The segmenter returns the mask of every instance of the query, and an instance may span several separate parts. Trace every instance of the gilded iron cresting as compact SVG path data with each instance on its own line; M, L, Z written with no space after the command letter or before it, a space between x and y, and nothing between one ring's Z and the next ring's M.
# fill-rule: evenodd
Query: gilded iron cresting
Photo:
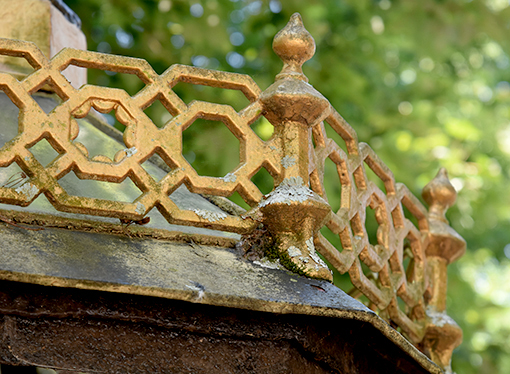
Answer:
M275 36L273 48L285 65L273 84L263 92L249 76L175 64L159 76L145 60L65 48L49 61L33 43L0 38L0 54L25 59L35 70L20 81L6 73L0 73L0 87L20 110L18 135L0 148L0 168L17 163L26 178L15 184L11 181L0 187L0 203L28 206L42 193L58 211L119 218L124 222L142 222L149 211L156 207L170 223L248 234L262 223L275 239L278 250L310 277L332 280L331 273L316 251L341 273L348 273L353 284L369 301L369 306L398 329L412 342L448 371L452 351L461 341L462 331L445 313L447 265L461 256L465 249L465 242L448 224L443 214L455 200L456 194L443 168L422 193L429 210L402 184L396 183L392 172L367 144L359 142L355 131L317 90L310 84L300 68L315 52L315 41L304 27L299 14L294 14L286 27ZM182 133L198 118L224 122L240 143L240 164L223 178L200 176L182 155ZM112 159L101 155L90 157L86 146L76 141L80 128L77 120L87 115L93 109L103 113L114 111L118 121L126 126L123 138L125 146ZM141 192L133 202L123 202L69 195L59 184L59 179L72 171L80 178L116 183L131 179ZM146 85L139 93L130 97L124 90L88 85L75 89L61 73L70 65L136 75ZM183 183L193 193L227 197L237 191L252 209L242 215L181 209L168 197ZM197 101L186 105L171 89L180 82L241 91L251 103L237 113L231 106ZM328 158L335 164L341 192L341 207L332 212L324 186L324 167ZM47 115L30 96L43 87L50 87L63 101ZM143 111L158 99L173 117L159 129ZM44 167L29 150L45 138L59 155ZM156 153L171 170L158 182L144 169L143 164ZM251 179L264 166L275 180L275 189L265 197ZM263 115L276 127L273 136L267 141L262 141L250 127ZM378 226L376 245L369 243L365 220L367 208L374 210ZM341 248L336 248L319 231L324 225L341 240ZM346 144L338 144L326 134L326 126L330 126ZM384 190L366 176L370 169L384 186ZM417 219L417 227L405 216L403 206Z

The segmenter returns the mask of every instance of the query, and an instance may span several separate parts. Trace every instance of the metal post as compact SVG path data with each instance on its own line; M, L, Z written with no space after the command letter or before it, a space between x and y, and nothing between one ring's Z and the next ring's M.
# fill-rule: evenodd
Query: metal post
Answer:
M275 83L262 93L260 98L266 118L275 126L276 136L280 139L282 152L281 167L281 177L275 190L270 194L259 205L265 225L275 238L281 255L288 259L298 270L311 277L332 280L331 272L315 252L313 237L323 225L331 210L327 202L309 188L309 150L311 139L311 129L329 115L329 102L307 82L301 67L303 63L311 58L315 51L315 43L312 37L304 27L300 16L297 12L291 18L288 24L274 37L273 50L282 59L284 66L281 73L277 75Z
M429 223L428 244L426 248L427 265L426 269L429 280L429 285L425 295L428 300L428 306L426 312L429 320L424 337L420 346L431 359L445 369L446 373L451 373L451 358L453 350L462 342L462 331L455 321L446 314L447 265L458 259L465 253L466 243L462 237L450 227L444 213L456 201L456 192L449 180L446 169L442 168L431 182L425 186L422 195L429 206Z

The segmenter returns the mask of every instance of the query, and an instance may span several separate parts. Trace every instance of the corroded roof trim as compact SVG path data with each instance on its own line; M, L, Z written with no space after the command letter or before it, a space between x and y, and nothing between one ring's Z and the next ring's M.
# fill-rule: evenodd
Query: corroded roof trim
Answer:
M276 251L289 266L313 278L332 280L332 273L315 252L319 253L341 274L348 273L355 288L368 299L368 306L400 329L405 336L449 373L451 353L462 340L462 330L450 319L435 324L433 314L445 314L447 265L464 254L466 243L448 224L443 214L454 202L456 193L443 169L424 191L429 210L403 185L396 182L393 173L367 144L360 143L354 130L304 76L302 66L315 52L314 41L297 12L274 39L273 49L283 62L283 69L271 86L262 92L250 76L174 64L159 76L145 60L66 48L49 60L33 43L0 38L0 54L24 58L35 70L20 82L8 74L0 74L0 88L11 107L10 133L0 150L0 166L6 173L0 189L0 202L31 208L42 200L61 212L119 219L126 224L152 222L152 218L165 218L170 230L176 230L179 224L188 235L218 230L218 236L232 238L225 233L250 235L261 223L273 238ZM221 178L202 175L183 157L183 133L198 118L222 122L239 142L239 165ZM61 75L70 66L136 75L146 86L133 97L118 89L88 85L74 87ZM241 91L250 103L238 112L232 106L202 101L183 102L172 89L180 82ZM93 110L113 114L126 128L121 146L89 124L83 118ZM235 191L252 209L241 216L234 210L221 209L199 195L231 196ZM161 129L143 111L157 100L161 101L172 117ZM266 198L251 178L264 167L275 181L275 190ZM45 86L51 87L62 100L54 109L43 110L43 99L32 94ZM328 201L323 179L332 177L340 190L340 207L334 211ZM263 115L275 128L273 136L265 142L250 128ZM365 220L370 209L378 222L377 234L371 241ZM165 171L146 161L157 154L171 171ZM46 160L36 156L38 147L46 147L55 155ZM65 278L83 270L76 266L61 274ZM337 142L328 136L328 126L341 137ZM99 282L112 280L96 279L90 273L81 278ZM328 238L319 232L325 225L332 235ZM164 262L151 257L155 264L176 263L181 259ZM66 260L70 253L63 251L56 256ZM113 251L103 259L107 262L118 254ZM329 172L325 166L330 160L336 166ZM72 254L75 242L65 239ZM90 193L95 182L104 186ZM61 232L55 237L59 240L68 235ZM233 270L224 264L224 272Z
M202 229L201 232L188 232L181 230L172 230L164 229L148 226L140 226L135 224L127 226L126 224L102 221L71 218L67 216L38 213L31 211L4 210L0 208L0 222L23 227L28 227L28 229L51 228L71 230L90 233L121 235L131 238L144 238L162 240L169 240L176 243L188 243L192 242L197 244L218 246L226 248L234 248L238 240L238 235L227 233L224 234L230 236L220 236L216 230L211 236L204 233L209 231ZM188 227L181 227L185 230Z
M149 296L231 308L238 308L271 313L308 315L358 320L369 323L431 373L439 374L444 372L375 313L330 283L306 278L284 271L265 268L243 260L231 249L195 243L178 243L171 241L133 238L129 240L122 236L49 228L39 231L31 231L0 225L0 233L4 244L0 256L0 279L49 286L64 287Z

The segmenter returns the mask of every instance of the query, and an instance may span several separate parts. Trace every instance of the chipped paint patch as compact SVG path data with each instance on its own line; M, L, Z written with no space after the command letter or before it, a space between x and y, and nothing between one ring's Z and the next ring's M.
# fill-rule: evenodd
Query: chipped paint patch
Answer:
M142 203L138 202L135 209L136 213L141 214L145 213L145 207Z
M313 237L310 237L305 243L307 246L307 248L310 253L314 253L315 252L315 248L313 240Z
M125 149L126 154L126 158L127 156L128 158L132 156L138 152L137 148L135 147L130 147L132 148Z
M30 183L26 183L21 186L17 188L16 189L15 191L20 194L22 194L27 198L25 199L30 200L38 193L39 189L34 185Z
M229 173L225 175L222 179L226 182L235 182L237 178L236 175L232 174L233 173Z
M276 269L285 270L284 266L283 268L278 258L276 261L272 261L270 260L266 257L263 258L257 261L254 261L253 263L262 267L272 269Z
M294 202L301 202L305 201L314 196L312 191L308 187L304 186L302 178L298 177L291 177L293 178L284 179L280 185L273 191L269 194L267 196L265 200L261 202L260 207L263 207L270 204L283 203L290 205Z
M447 324L457 326L457 323L449 316L444 312L440 312L436 311L433 307L429 306L426 310L427 317L428 316L431 320L432 324L438 326L438 327L442 327Z
M225 213L221 212L213 212L205 210L199 209L194 209L193 211L200 217L207 220L211 222L216 222L214 221L222 220L228 217L229 216Z
M197 301L201 301L203 298L205 294L205 287L201 284L197 282L192 281L188 281L190 282L190 285L187 285L185 286L191 290L198 292L197 297Z
M302 255L302 253L299 248L295 247L296 246L292 246L287 249L287 251L288 255L292 258L293 257L297 257Z
M328 268L326 264L317 254L314 249L314 251L309 254L311 259L316 263L316 270L319 270L319 266L321 268Z
M296 162L295 158L287 155L288 156L283 157L281 161L282 166L286 169L290 167L295 165L296 163Z

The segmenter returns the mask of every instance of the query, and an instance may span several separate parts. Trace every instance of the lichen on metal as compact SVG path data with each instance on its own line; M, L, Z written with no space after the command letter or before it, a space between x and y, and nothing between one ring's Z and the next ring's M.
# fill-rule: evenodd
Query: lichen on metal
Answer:
M5 73L0 74L0 88L20 110L18 134L0 149L0 168L16 163L26 176L21 185L7 184L0 188L0 203L28 206L41 194L45 195L54 207L59 211L119 218L125 220L141 220L152 209L157 208L170 224L193 226L250 235L261 223L274 239L275 249L301 272L311 277L332 280L331 272L316 252L320 253L340 274L348 273L353 284L369 301L369 306L402 332L412 342L448 371L452 350L460 343L462 331L445 313L447 265L461 256L465 249L465 242L448 224L444 214L456 196L444 169L424 190L423 197L430 207L429 211L405 185L395 182L393 174L368 145L359 142L355 131L308 81L301 67L315 53L315 42L303 25L300 14L294 14L286 27L275 36L273 48L284 64L274 83L262 92L249 76L175 64L159 76L145 60L70 49L65 49L49 60L31 43L0 38L0 54L25 58L35 71L20 81ZM223 122L240 143L240 165L223 177L200 176L182 155L182 133L198 118ZM80 133L79 119L84 117L93 109L103 113L114 111L118 121L126 126L123 138L125 147L110 158L104 155L91 156L86 146L77 140ZM134 74L146 84L135 96L129 96L124 90L86 85L76 90L61 74L69 65ZM79 178L118 184L129 178L141 192L133 201L124 202L70 195L58 182L72 171ZM199 208L183 209L168 197L183 184L193 193L225 198L237 192L252 209L244 214L210 211ZM242 91L250 103L238 112L230 106L197 101L186 104L174 93L173 87L180 82ZM341 192L339 211L332 211L324 186L325 164L328 159L335 164ZM63 101L47 115L30 95L44 86L50 86ZM163 128L158 128L143 111L156 101L160 101L173 117ZM59 155L47 165L41 164L29 150L45 138ZM141 165L157 153L170 170L161 180L155 180ZM275 189L265 197L251 179L264 166L275 180ZM250 127L263 114L276 129L268 141L262 141ZM373 209L378 226L376 245L370 243L366 226L367 209ZM319 230L325 226L340 239L341 248L334 247ZM342 139L343 146L327 136L326 126L330 126ZM371 170L385 190L367 177L367 170ZM417 220L417 226L405 215L403 207Z

